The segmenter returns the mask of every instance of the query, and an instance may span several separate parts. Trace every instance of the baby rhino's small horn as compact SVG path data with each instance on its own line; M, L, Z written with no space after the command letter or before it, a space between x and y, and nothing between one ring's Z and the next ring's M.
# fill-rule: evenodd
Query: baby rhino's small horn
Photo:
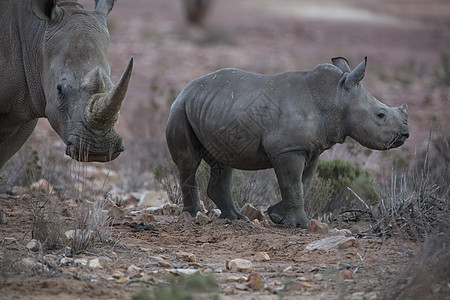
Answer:
M408 108L407 104L402 104L399 108L402 112L407 113L408 112Z

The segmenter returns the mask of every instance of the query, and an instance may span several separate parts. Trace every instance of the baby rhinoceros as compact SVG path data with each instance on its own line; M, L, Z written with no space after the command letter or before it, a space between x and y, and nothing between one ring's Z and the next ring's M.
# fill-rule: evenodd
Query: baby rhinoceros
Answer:
M194 174L203 158L210 166L210 176L207 193L221 211L221 217L229 219L248 219L235 208L231 195L231 178L233 169L250 170L274 168L281 192L282 200L269 208L268 213L272 221L291 227L306 228L310 220L304 209L304 195L310 185L318 163L319 155L337 143L343 143L347 135L369 149L385 150L401 146L409 136L407 121L407 105L392 107L382 103L367 92L361 83L365 73L367 58L352 71L346 59L338 57L332 59L332 64L322 64L309 71L295 71L272 75L255 74L236 69L222 69L194 80L185 87L171 107L166 130L166 138L171 155L179 170L184 209L194 216L200 209L198 183Z

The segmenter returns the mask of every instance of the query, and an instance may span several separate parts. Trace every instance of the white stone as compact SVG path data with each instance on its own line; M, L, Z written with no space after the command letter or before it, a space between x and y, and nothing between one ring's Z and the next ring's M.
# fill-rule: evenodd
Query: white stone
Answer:
M343 249L358 245L357 244L357 240L353 237L347 237L339 235L337 236L333 236L322 239L311 243L307 245L305 249L309 251L316 250Z
M253 270L253 268L252 264L249 260L237 258L238 259L234 259L228 262L227 267L229 269L233 272L249 272Z
M33 239L32 239L26 246L28 249L34 252L35 252L39 251L40 247L39 242L37 240Z

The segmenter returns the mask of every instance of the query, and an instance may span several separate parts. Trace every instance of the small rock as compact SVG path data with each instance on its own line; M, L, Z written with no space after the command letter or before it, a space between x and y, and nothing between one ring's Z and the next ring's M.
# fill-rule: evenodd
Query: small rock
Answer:
M52 266L56 267L57 263L58 258L54 255L50 254L46 254L48 255L43 256L43 260L45 261Z
M235 282L242 283L247 282L248 279L249 278L243 275L233 275L226 278L227 282Z
M249 272L253 270L253 268L252 264L249 260L243 259L237 258L239 259L234 259L228 262L226 267L233 272Z
M263 289L265 284L263 279L257 272L253 271L249 276L247 282L247 286L254 290L259 290Z
M100 260L97 258L90 260L89 263L89 268L97 269L98 268L102 268L101 263L100 265Z
M73 261L75 265L77 265L86 266L88 262L86 259L83 259L79 258L77 259L76 259Z
M127 208L134 208L138 206L140 196L132 194L127 194L129 195L124 196L123 200L122 207Z
M341 275L344 280L352 280L353 278L353 274L351 270L346 269L341 271Z
M138 217L138 221L146 223L155 222L156 220L154 216L152 214L148 213L144 213L142 214Z
M28 249L34 252L35 252L39 251L40 247L40 245L38 241L34 239L32 239L26 246Z
M358 245L357 244L357 240L353 237L335 236L331 236L311 243L307 245L305 249L310 251L315 250L328 250L336 248L337 249L343 249Z
M192 275L200 272L196 269L172 269L168 271L170 272L168 273L175 274Z
M312 286L310 283L306 282L302 282L301 285L302 288L307 289L311 288Z
M177 259L180 259L187 262L196 262L196 258L195 254L191 253L183 252L178 252L176 255Z
M60 261L60 265L62 266L66 266L72 263L74 260L73 258L65 257L63 257Z
M253 225L257 226L261 226L261 224L259 220L257 219L253 219L255 220L251 220L250 223Z
M132 228L134 228L133 232L148 231L158 231L158 230L154 225L150 224L145 224L144 222L136 223L138 222L133 222L128 225Z
M216 209L218 208L214 209L213 209L207 213L207 216L212 220L218 219L220 217L221 213L220 209Z
M351 236L352 236L352 232L350 230L346 229L340 229L334 228L330 230L329 233L330 234L334 236L334 235Z
M252 204L248 203L246 203L242 208L240 212L246 216L251 220L252 220L256 219L260 221L264 221L266 219L262 211L255 208Z
M317 220L313 219L311 219L307 227L307 232L314 233L324 234L328 232L329 229L327 224L326 223L322 223Z
M167 261L163 258L159 256L157 256L153 258L156 259L158 264L163 267L170 268L168 267L172 267L172 264L171 263Z
M147 191L142 194L139 200L138 207L162 207L166 202L167 197L166 197L165 193L155 191L151 190L152 191Z
M187 223L192 223L194 219L190 214L190 213L186 211L184 212L178 216L178 222L183 223L189 224Z
M212 221L206 216L207 215L203 213L199 211L198 213L197 211L196 219L196 223L201 224L199 225L204 225L209 223Z
M182 210L181 206L176 204L170 203L166 203L162 208L163 215L173 216L177 216L181 214Z
M7 224L8 222L6 213L2 210L0 210L0 224Z
M13 237L5 237L3 241L3 244L12 244L17 242L17 239Z
M126 215L123 209L119 207L113 203L109 208L108 211L108 216L112 223L114 223L120 220L124 219L125 215ZM110 202L112 202L111 200Z
M254 260L258 262L266 261L270 261L270 257L269 256L266 252L257 252L254 257Z
M131 265L127 268L127 272L131 274L134 273L140 273L142 270L142 268L136 266L136 265L133 264Z
M314 274L313 279L317 281L323 281L324 279L322 274Z
M43 267L42 263L34 261L32 258L27 257L18 261L12 265L13 269L18 272L35 272L41 270Z

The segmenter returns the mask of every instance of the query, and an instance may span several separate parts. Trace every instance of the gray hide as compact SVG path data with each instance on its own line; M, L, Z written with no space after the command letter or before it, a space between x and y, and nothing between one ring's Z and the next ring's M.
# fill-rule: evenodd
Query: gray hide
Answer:
M271 75L255 74L236 69L223 69L196 79L186 86L172 106L166 129L166 137L171 155L179 170L184 206L184 210L194 215L200 210L198 185L195 174L201 160L205 160L212 167L207 193L222 212L221 217L231 219L247 219L234 206L231 196L231 183L232 169L253 170L274 168L280 187L282 200L268 209L268 214L273 221L291 227L306 227L309 219L304 210L304 195L310 184L317 166L319 155L337 143L343 143L348 135L369 149L384 150L399 147L409 136L407 124L407 106L393 107L383 104L368 93L360 82L365 75L366 59L352 71L344 58L333 58L333 64L322 64L309 71L297 71Z
M115 0L95 0L95 11L88 11L75 1L38 0L0 0L0 65L3 69L0 73L0 167L19 150L34 130L38 118L45 117L67 146L66 154L75 159L82 161L108 161L116 158L123 150L122 139L115 131L114 124L117 119L119 110L126 93L132 69L132 58L116 86L110 80L110 69L106 56L109 45L109 34L106 22L106 18L113 6Z

